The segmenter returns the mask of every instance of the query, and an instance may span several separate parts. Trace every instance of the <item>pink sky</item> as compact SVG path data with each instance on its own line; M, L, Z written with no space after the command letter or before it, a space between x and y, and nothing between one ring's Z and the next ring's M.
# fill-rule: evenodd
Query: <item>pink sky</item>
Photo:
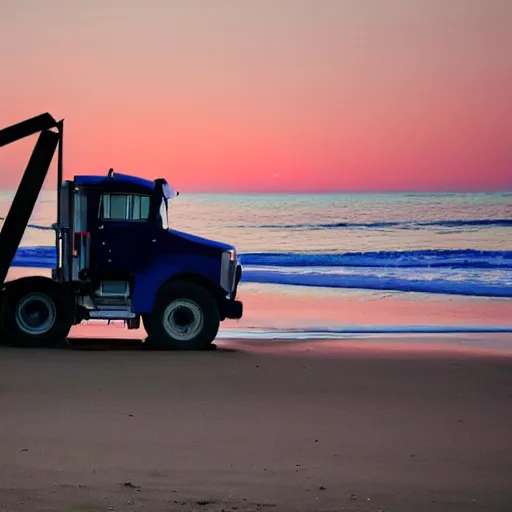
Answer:
M110 168L151 178L164 176L181 191L317 191L460 190L512 189L512 2L508 0L237 0L88 0L83 2L64 0L19 0L3 4L0 19L0 127L46 111L66 119L65 167L67 176L78 173L104 174ZM17 183L34 139L0 149L0 188L13 188Z

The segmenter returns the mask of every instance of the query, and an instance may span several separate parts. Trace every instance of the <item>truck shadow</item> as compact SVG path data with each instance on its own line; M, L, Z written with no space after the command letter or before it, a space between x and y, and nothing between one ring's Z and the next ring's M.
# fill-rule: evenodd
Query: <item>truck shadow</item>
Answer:
M76 350L87 351L91 350L95 351L102 350L149 350L144 344L144 339L100 338L91 338L79 337L77 338L69 337L66 342L57 348L64 350Z
M4 343L0 340L0 350L18 350L22 351L41 350L54 350L61 351L65 350L80 351L135 351L156 352L209 353L209 352L222 353L241 353L244 351L230 347L220 347L213 343L207 350L175 349L152 349L145 344L144 340L115 338L81 338L68 338L67 342L55 347L50 347L46 348L40 347L15 346Z
M64 350L87 351L138 351L161 352L162 350L152 349L146 345L144 339L93 338L75 338L71 337L67 339L67 343L58 348ZM174 349L164 350L166 352L213 352L230 353L239 352L239 350L229 347L220 347L213 343L208 350L180 350Z

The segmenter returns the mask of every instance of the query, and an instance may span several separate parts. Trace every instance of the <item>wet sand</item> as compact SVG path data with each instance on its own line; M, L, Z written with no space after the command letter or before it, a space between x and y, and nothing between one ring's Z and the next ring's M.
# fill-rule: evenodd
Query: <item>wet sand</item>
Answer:
M23 350L0 347L0 509L10 511L216 511L247 510L312 511L510 511L512 507L512 406L512 356L484 349L488 340L512 341L511 335L480 335L478 346L444 343L442 336L427 339L357 339L333 342L221 341L218 350L205 353L153 352L125 346L126 350L104 350L110 342L98 343L89 350L79 350L84 341L75 342L75 350Z
M260 329L264 330L281 329L326 329L339 328L344 329L348 326L399 326L478 327L487 326L512 328L512 299L493 298L437 294L403 293L405 292L305 287L241 282L238 298L244 303L244 314L241 320L226 320L222 325L222 329ZM112 335L113 326L106 330L102 324L99 328L89 325L85 331L80 326L73 328L72 335L90 337L89 332L96 331L102 336L129 338L143 337L145 333L142 328L138 331L128 331L123 328L118 329ZM31 275L51 276L50 269L23 268L11 267L8 276L9 280Z

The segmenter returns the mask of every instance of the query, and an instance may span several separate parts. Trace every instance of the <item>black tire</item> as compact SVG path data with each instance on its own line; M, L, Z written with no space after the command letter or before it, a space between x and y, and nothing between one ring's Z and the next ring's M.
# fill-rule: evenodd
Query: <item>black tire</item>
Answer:
M195 350L204 350L209 348L217 335L220 323L219 312L216 300L208 290L195 282L177 281L166 284L156 297L153 311L147 315L143 315L144 327L148 335L147 344L149 348L162 349ZM188 328L193 330L190 332L186 332Z
M72 325L74 314L74 301L70 293L60 284L44 277L30 277L20 279L9 284L3 298L1 319L2 342L7 345L22 347L54 347L65 341Z

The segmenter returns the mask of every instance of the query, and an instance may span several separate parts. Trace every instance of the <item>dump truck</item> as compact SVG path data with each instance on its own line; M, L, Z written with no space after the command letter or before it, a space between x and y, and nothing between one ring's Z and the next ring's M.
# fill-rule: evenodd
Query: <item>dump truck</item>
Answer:
M220 323L226 319L240 319L243 313L243 303L235 298L242 275L242 267L234 246L175 230L170 225L170 204L179 194L162 178L150 180L141 177L116 173L112 168L103 175L78 175L64 181L63 163L64 120L57 121L48 112L0 130L0 147L40 133L0 232L0 342L14 346L49 347L64 343L72 326L88 320L121 320L128 329L138 329L142 323L148 335L147 345L162 349L208 349L217 336ZM56 151L57 155L57 211L54 225L56 262L50 277L30 276L7 281L8 272L21 242Z

